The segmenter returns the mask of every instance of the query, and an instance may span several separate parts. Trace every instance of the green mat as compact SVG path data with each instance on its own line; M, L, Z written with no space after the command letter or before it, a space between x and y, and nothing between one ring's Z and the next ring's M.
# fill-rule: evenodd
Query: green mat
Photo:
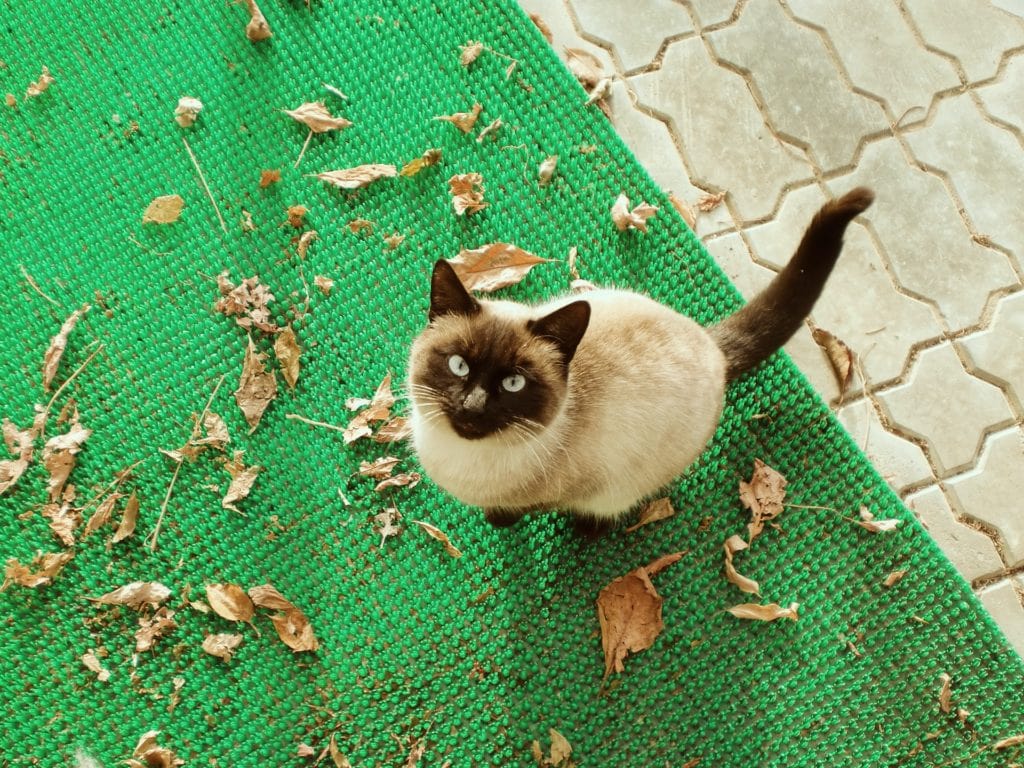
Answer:
M425 320L433 260L496 241L559 260L577 246L585 279L639 288L707 323L737 307L738 296L514 2L264 2L273 39L255 45L245 39L246 9L229 3L5 0L0 91L16 94L17 106L0 108L0 339L0 414L24 429L52 396L40 385L43 353L67 316L86 302L93 307L71 334L54 388L86 364L53 402L46 437L67 431L56 416L72 397L90 435L71 474L80 507L114 482L116 473L141 461L118 488L141 501L136 535L109 544L126 500L120 499L111 523L85 539L79 527L71 561L49 587L11 586L0 595L0 766L68 766L79 748L109 766L128 759L144 731L196 766L298 766L303 743L319 755L332 739L353 766L530 766L535 738L548 755L549 727L566 736L578 766L930 766L1004 766L1024 761L1024 748L992 746L1024 731L1024 668L971 593L792 366L780 356L730 390L723 425L697 465L670 492L677 516L588 546L574 538L565 519L548 515L500 532L425 481L375 494L374 481L355 474L360 461L395 452L414 471L408 449L363 440L346 447L341 433L285 417L288 413L339 426L350 420L346 397L369 397L388 370L401 382L408 344ZM233 399L247 343L245 330L215 310L217 274L226 269L235 283L256 273L273 294L272 321L293 324L304 354L296 390L283 386L252 435ZM688 554L653 580L664 599L665 632L606 681L594 599L610 580L675 550ZM723 578L722 543L749 519L736 492L757 457L787 476L789 509L737 561L740 572L759 581L765 602L800 603L799 621L742 622L724 610L749 599ZM308 616L321 646L296 654L279 640L265 610L248 626L190 607L211 583L272 584ZM30 468L0 501L0 560L64 551L43 514L47 481L39 439ZM230 478L212 450L176 469L158 450L181 447L222 376L227 376L209 407L227 420L233 448L263 469L236 513L220 506ZM86 601L134 580L162 582L179 627L136 655L139 613ZM439 147L443 164L346 193L304 175L368 163L401 164ZM354 126L313 137L298 169L293 168L308 132L279 110L320 99ZM619 192L661 206L647 234L614 231L607 213ZM469 217L454 216L447 179L481 172L489 207ZM530 300L566 289L565 263L541 265L506 295ZM140 223L150 199L171 193L186 201L179 222L164 226ZM319 236L301 260L284 209L299 203ZM849 521L862 506L905 523L894 532L874 535ZM203 639L219 632L244 636L229 664L202 651ZM195 127L184 130L173 122L174 106L188 94L206 105ZM383 543L375 517L391 502L403 514L402 532ZM470 135L432 117L469 110L476 101L484 110ZM410 521L433 522L464 552L457 560ZM56 81L36 99L22 96L45 64ZM549 154L560 157L552 184L539 187L535 169ZM460 47L473 39L489 46L468 69L459 63ZM940 675L952 677L952 714L939 711ZM80 660L92 648L111 677L102 682ZM167 500L156 552L143 546ZM262 169L281 169L282 181L261 190ZM346 224L359 217L373 222L373 232L356 234ZM474 139L496 117L504 122L493 139ZM318 274L335 280L330 296L313 287ZM907 575L890 589L881 582L895 569ZM394 232L406 238L392 251L383 240ZM227 231L199 180L198 163ZM256 228L243 231L243 209Z

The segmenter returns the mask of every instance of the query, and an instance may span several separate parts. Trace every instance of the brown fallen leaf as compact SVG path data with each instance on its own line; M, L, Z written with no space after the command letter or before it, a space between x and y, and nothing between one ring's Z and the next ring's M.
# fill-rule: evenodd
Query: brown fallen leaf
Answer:
M881 533L894 531L900 525L902 521L898 519L894 519L876 520L873 514L863 505L859 512L860 520L855 520L856 524L873 533Z
M318 650L319 644L309 621L303 612L297 609L293 609L284 613L273 614L270 618L281 640L294 652L309 652Z
M491 243L475 249L463 250L454 258L447 260L452 266L468 291L492 292L517 283L524 278L535 265L553 261L536 256L515 245L507 243Z
M630 200L623 192L617 198L611 209L611 218L617 230L621 232L632 227L643 232L647 232L647 220L657 213L658 208L645 203L636 206L630 211Z
M87 653L83 654L80 659L85 667L90 671L96 674L98 682L105 682L109 680L111 674L109 670L104 668L92 648Z
M250 427L250 434L256 429L265 411L277 394L277 384L274 372L266 369L263 363L266 355L257 351L250 336L244 360L238 389L233 393L237 403Z
M224 462L224 468L230 475L232 479L228 489L221 501L222 508L229 509L238 512L242 512L233 504L246 498L250 493L255 480L262 468L258 465L245 466L242 460L244 451L235 451L231 460Z
M466 68L475 61L484 50L484 46L482 42L476 41L469 41L467 44L460 46L460 64Z
M76 493L74 485L68 483L62 494L60 502L45 503L42 510L42 515L50 521L49 525L53 533L65 546L70 547L75 545L75 532L82 521L81 511L73 506Z
M180 127L191 127L196 122L203 107L202 102L197 98L185 96L180 98L174 111L174 119Z
M287 611L294 610L298 610L296 606L285 598L276 588L269 584L265 584L250 588L247 593L257 607L274 610L282 610Z
M413 177L425 168L436 165L442 160L442 149L431 148L426 150L421 156L406 163L402 168L399 175L402 177Z
M129 537L134 533L138 518L138 515L140 506L135 491L132 491L126 504L121 520L115 533L111 540L111 543L117 543Z
M371 401L367 403L365 408L350 421L343 434L344 441L347 445L363 437L371 436L372 432L369 424L380 421L387 421L390 417L390 408L394 405L395 399L391 390L391 373L388 372L376 391Z
M406 417L393 417L384 424L372 438L375 442L388 443L401 441L411 436L412 432L411 425Z
M206 636L202 643L202 649L208 654L219 658L225 662L230 662L233 654L244 638L241 634L219 633Z
M287 216L287 223L291 226L298 229L305 226L305 217L309 209L301 205L294 205L287 208L286 214Z
M587 51L577 48L564 48L566 65L581 84L588 90L596 86L598 82L606 77L601 61L595 56Z
M138 621L140 628L135 632L136 652L146 652L154 647L156 640L164 636L178 627L178 624L173 617L175 612L161 606L152 616L141 615Z
M652 584L650 577L682 557L682 551L660 558L646 566L642 566L615 580L601 590L597 600L597 604L605 662L604 680L613 671L624 672L624 660L628 654L649 648L664 628L661 611L663 600Z
M220 415L211 411L206 411L203 416L200 427L205 436L199 437L196 433L201 430L194 430L195 436L190 438L187 445L196 446L209 446L222 452L230 441L229 431L226 424Z
M381 513L374 516L374 522L379 526L378 531L381 536L381 540L379 548L383 549L387 539L401 533L401 528L399 522L402 516L396 507L391 506L387 508Z
M540 165L538 169L538 180L539 186L546 186L551 180L557 167L558 159L557 154L546 158Z
M952 677L945 673L940 674L940 681L941 685L938 697L939 708L942 713L947 714L952 713L951 690Z
M844 397L851 381L854 365L854 358L853 353L847 345L830 332L823 329L815 327L812 332L812 338L823 350L827 355L838 385L840 400Z
M406 236L398 233L392 233L392 234L383 238L385 244L388 250L394 250L405 240Z
M17 98L11 93L5 93L5 104L10 108L17 108Z
M454 113L450 115L437 116L433 118L435 120L446 121L451 123L464 133L470 132L473 128L482 110L482 105L475 103L470 112Z
M255 614L255 607L253 601L243 588L233 583L212 583L205 586L208 603L215 613L230 621L236 621L251 622Z
M176 222L180 216L184 206L184 199L179 195L173 194L154 198L143 212L142 219L143 224L151 223L160 224L170 224Z
M563 735L553 728L549 728L549 734L551 741L551 746L549 754L549 761L553 767L560 767L568 761L572 752L572 748L569 742Z
M992 745L993 750L997 751L1016 746L1024 745L1024 734L1021 734L1000 740Z
M748 544L740 536L734 535L727 539L724 545L725 557L725 573L728 581L738 587L741 591L752 594L759 595L759 583L738 573L733 565L733 555L748 548Z
M157 746L156 737L160 734L160 730L151 730L142 735L133 752L133 758L125 761L129 768L174 768L185 764L185 761L177 757L171 749Z
M69 336L79 321L92 307L88 304L84 304L81 309L75 311L65 320L57 334L52 338L48 347L44 354L42 373L43 390L48 391L57 371L68 342Z
M460 558L462 555L461 551L452 544L448 536L439 529L431 524L424 521L416 520L411 521L419 526L425 532L433 538L441 542L446 552L454 558Z
M376 479L381 480L391 477L394 467L402 460L397 457L385 456L377 459L372 462L366 461L361 461L359 471L360 475Z
M784 477L759 459L755 459L753 472L750 482L739 481L739 493L741 502L751 513L751 519L748 525L748 544L752 543L755 538L762 533L765 523L775 519L783 512L783 501L787 482Z
M171 590L159 582L147 582L135 581L95 598L87 597L86 599L92 602L108 605L123 605L136 610L140 610L146 605L158 606L169 598Z
M357 234L367 236L373 233L374 222L361 218L357 218L348 222L348 227L353 234Z
M675 514L670 499L664 497L649 502L640 512L638 520L635 524L626 528L625 532L632 532L645 525L671 517Z
M275 298L268 288L261 283L258 275L244 279L237 287L230 281L229 274L226 270L217 275L217 283L221 298L214 303L214 310L230 317L235 317L236 324L247 329L256 328L267 333L277 333L280 329L270 321L271 316L269 305Z
M538 14L532 11L529 15L530 19L538 29L549 45L553 43L553 35L549 26L543 18Z
M314 230L309 230L300 236L296 249L297 256L301 259L305 259L308 250L312 242L318 239L318 232Z
M321 275L314 276L314 286L319 289L326 296L328 296L333 288L334 284L334 280L328 277Z
M92 433L92 430L84 428L76 421L67 433L50 438L45 444L43 454L43 464L50 476L47 482L49 502L57 502L61 497L71 472L76 462L76 456L82 449L84 443Z
M281 173L279 169L262 169L260 175L259 186L261 189L265 189L272 185L281 181Z
M253 42L259 42L268 39L273 36L265 17L254 0L244 0L251 17L251 18L245 29L246 38Z
M0 588L1 593L13 584L28 588L36 588L51 584L53 580L70 560L73 556L73 552L49 553L37 552L29 566L24 565L14 558L7 559L4 571L4 580Z
M416 472L401 473L380 481L374 489L377 493L387 488L400 487L407 487L412 488L416 486L422 478L420 474Z
M283 377L291 390L295 388L300 372L300 362L301 350L298 345L294 331L289 323L276 338L274 346L275 354L281 367Z
M110 520L115 506L117 502L123 495L119 493L115 492L109 495L98 504L95 511L90 517L87 523L82 538L86 538L100 528L107 524Z
M302 123L315 133L319 134L335 130L343 129L351 126L352 122L342 117L335 117L331 116L324 102L307 102L292 110L282 110L288 115L298 122Z
M765 605L748 603L735 606L725 609L737 618L749 620L772 621L779 619L789 619L794 621L798 620L798 612L799 604L794 602L789 607L784 608L775 603Z
M496 138L495 133L503 126L503 122L501 118L496 118L479 133L476 139L477 143L481 143L489 136Z
M680 214L691 230L695 230L696 221L696 217L691 207L681 198L674 193L669 192L668 197L670 202L675 209Z
M336 768L352 768L350 761L340 751L336 742L336 735L332 733L329 743L328 749L332 760Z
M883 583L885 586L890 588L900 581L907 574L908 570L897 570L888 574Z
M55 79L51 74L48 68L44 64L40 77L35 81L29 84L26 90L26 98L31 98L39 96L48 89Z
M296 750L296 756L301 757L311 757L316 755L315 751L312 746L305 743L300 743Z
M381 178L389 178L397 176L398 171L394 165L386 164L365 164L352 168L322 172L313 176L327 183L342 189L356 189L364 187Z
M34 430L21 430L4 417L2 429L3 439L8 451L18 458L0 461L0 496L11 489L23 475L30 463L33 455L33 448Z
M455 174L448 181L450 193L456 215L470 215L485 208L488 204L483 201L483 177L480 173Z

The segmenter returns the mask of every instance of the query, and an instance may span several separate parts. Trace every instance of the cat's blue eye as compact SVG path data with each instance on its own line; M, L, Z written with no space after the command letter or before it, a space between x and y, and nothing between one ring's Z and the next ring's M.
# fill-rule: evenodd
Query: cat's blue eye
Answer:
M519 392L525 387L526 381L525 377L519 373L502 379L502 387L509 392Z
M466 377L469 373L469 364L460 356L455 354L448 357L448 366L452 373L460 377Z

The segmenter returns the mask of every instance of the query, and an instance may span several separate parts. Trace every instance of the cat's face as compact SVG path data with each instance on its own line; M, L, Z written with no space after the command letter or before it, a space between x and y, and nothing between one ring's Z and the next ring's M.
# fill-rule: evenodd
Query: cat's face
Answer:
M478 302L465 290L451 266L443 260L436 263L431 286L430 325L415 339L410 360L409 376L411 397L427 423L443 419L459 437L472 441L500 433L526 438L551 423L565 397L570 363L589 320L589 306L585 301L574 302L542 318L530 319L526 314L502 312L486 302Z

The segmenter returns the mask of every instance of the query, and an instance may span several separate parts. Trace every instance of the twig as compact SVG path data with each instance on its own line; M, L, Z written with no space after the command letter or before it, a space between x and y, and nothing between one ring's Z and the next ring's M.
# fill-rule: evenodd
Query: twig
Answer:
M88 509L110 490L113 487L118 486L128 478L129 473L146 459L145 458L137 461L118 474L121 476L117 477L96 494L87 502L81 507L80 512Z
M311 420L297 414L285 414L285 418L299 421L314 426L322 427L338 431L344 432L346 428L318 421Z
M304 143L299 155L294 164L292 168L297 168L299 165L307 149L313 135L313 130L311 129Z
M221 227L226 235L228 232L227 227L202 171L194 154L186 139L182 136L182 140L193 164L196 169L202 186L211 203L213 206Z
M55 306L60 306L59 302L53 299L44 293L29 274L24 266L25 265L19 265L21 271L30 285L40 296L48 301Z
M105 344L101 343L86 359L61 385L54 393L44 410L48 414L54 402L67 386L78 376L97 354L105 348Z

